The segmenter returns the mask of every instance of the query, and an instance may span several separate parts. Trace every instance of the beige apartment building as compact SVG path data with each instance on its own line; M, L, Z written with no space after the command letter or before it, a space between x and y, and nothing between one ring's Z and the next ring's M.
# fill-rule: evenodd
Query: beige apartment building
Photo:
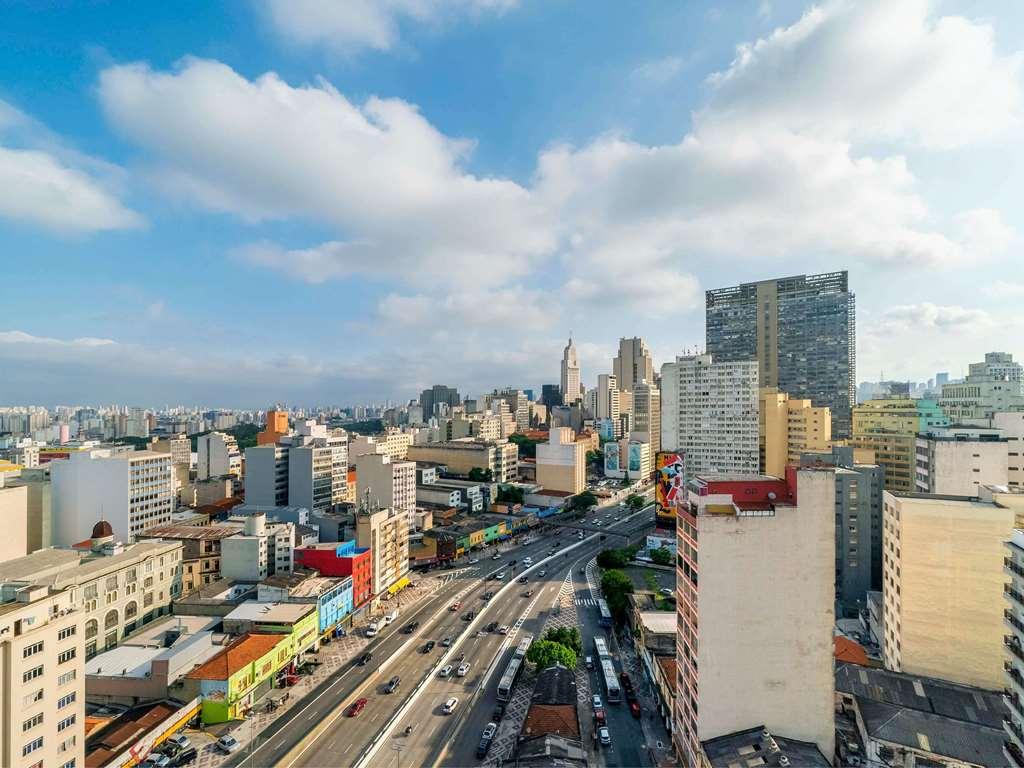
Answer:
M414 461L392 459L386 454L369 453L355 458L357 494L356 498L362 498L368 490L371 499L383 506L393 508L406 513L410 527L415 527L416 497L416 465Z
M413 444L414 434L390 428L383 434L368 436L354 435L349 442L349 455L350 459L363 455L373 453L388 455L392 459L397 461L406 459L409 446Z
M576 494L584 490L586 483L586 449L582 443L576 442L574 431L567 426L550 429L548 443L539 443L536 447L536 460L537 482L547 490L553 490Z
M390 508L369 508L359 510L356 516L356 546L370 548L371 562L372 593L377 598L394 593L409 583L408 574L409 567L408 544L409 523L406 511Z
M74 609L71 591L51 592L46 585L4 585L0 586L0 744L0 765L10 768L74 768L84 766L85 688L82 612Z
M916 440L916 493L976 496L983 485L1008 486L1008 440L993 430L984 430L976 428L951 426L947 428L919 434Z
M763 474L779 477L784 476L786 466L792 464L799 465L801 453L809 452L828 452L831 445L831 416L829 407L813 407L811 399L795 399L773 387L766 387L759 390L760 448L760 467Z
M0 539L0 562L26 555L28 551L28 489L24 487L11 487L5 483L4 477L0 473L0 519L4 528L3 535Z
M687 483L686 500L677 510L677 584L676 686L673 741L680 766L709 766L703 746L707 741L752 728L764 727L774 735L813 743L830 760L834 749L834 713L833 641L835 586L835 469L823 468L796 471L789 479L737 474L699 475Z
M643 433L650 446L652 455L656 455L661 449L661 394L659 388L642 380L633 390L632 433Z
M886 669L937 678L993 690L1002 689L1004 679L1003 622L1005 574L1003 570L1004 542L1011 537L1016 515L1024 506L1024 495L994 492L982 487L980 497L893 493L883 493L883 650Z
M53 546L53 511L52 488L49 471L43 468L22 469L19 476L0 480L8 488L24 488L26 492L27 515L26 542L26 554L45 548Z
M469 439L463 439L409 446L407 457L411 461L436 463L446 465L451 473L459 475L468 475L473 468L491 469L493 482L505 483L515 481L518 474L518 446L505 440L489 441Z
M176 541L149 541L126 546L115 540L108 524L101 522L96 525L90 547L81 549L47 549L0 564L0 589L7 591L32 586L42 586L54 591L70 592L72 607L81 612L86 658L117 645L122 637L159 616L169 613L172 600L178 598L182 591L182 544Z

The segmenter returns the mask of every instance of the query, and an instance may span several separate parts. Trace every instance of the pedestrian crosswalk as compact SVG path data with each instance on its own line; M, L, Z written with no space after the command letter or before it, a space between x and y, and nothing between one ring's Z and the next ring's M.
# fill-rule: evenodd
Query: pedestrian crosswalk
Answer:
M577 606L585 607L587 606L592 607L597 606L597 600L592 598L576 598L573 603Z

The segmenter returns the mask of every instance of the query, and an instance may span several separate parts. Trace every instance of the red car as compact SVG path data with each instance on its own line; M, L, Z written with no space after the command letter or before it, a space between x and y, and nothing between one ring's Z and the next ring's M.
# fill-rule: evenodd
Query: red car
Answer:
M629 708L632 715L635 719L640 719L641 715L641 710L638 701L631 701L629 704Z
M457 601L453 603L452 603L449 608L450 611L455 611L459 610L461 606L461 602Z
M367 698L360 698L351 705L348 711L348 717L356 717L363 709L367 703Z

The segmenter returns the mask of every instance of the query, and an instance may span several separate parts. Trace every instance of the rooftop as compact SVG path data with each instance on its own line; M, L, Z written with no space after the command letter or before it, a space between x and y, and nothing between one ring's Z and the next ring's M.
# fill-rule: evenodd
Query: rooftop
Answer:
M675 634L677 617L674 611L640 611L639 617L645 629L649 632L660 634Z
M778 758L771 755L784 755L789 758L790 765L802 768L826 768L831 765L815 744L788 738L775 734L769 734L763 725L757 727L725 735L702 742L704 752L713 768L755 768L762 765L777 765Z
M245 634L226 648L187 675L188 679L226 680L247 665L269 653L279 644L288 642L288 636L276 634Z
M153 527L145 530L142 535L151 538L185 539L192 540L219 540L240 533L243 529L241 525L222 524L199 526L180 524L170 524Z
M542 670L537 677L531 701L535 704L556 705L571 704L575 705L576 699L576 683L574 671L560 665L556 665Z
M0 582L23 581L60 588L81 583L144 560L180 548L181 543L170 541L145 541L125 546L123 551L117 554L109 555L65 549L44 549L25 556L0 563Z
M316 611L316 606L308 603L295 603L259 602L250 600L243 603L225 617L225 621L233 620L238 621L250 620L259 623L294 623L302 619L312 611Z
M163 721L179 711L181 705L168 701L145 705L128 710L89 734L85 749L85 768L98 768L105 765L118 755L131 747L143 736Z

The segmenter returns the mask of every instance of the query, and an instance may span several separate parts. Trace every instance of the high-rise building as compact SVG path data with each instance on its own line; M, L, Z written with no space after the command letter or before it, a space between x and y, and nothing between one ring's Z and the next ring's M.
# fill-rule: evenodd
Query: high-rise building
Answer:
M197 479L201 481L228 475L236 477L241 477L242 456L234 436L221 432L214 431L197 437Z
M649 443L645 438L646 433L632 433L627 437L617 440L606 441L603 445L604 461L604 473L606 477L633 480L646 480L652 475L654 455Z
M107 520L120 535L132 542L137 534L150 527L169 523L174 506L174 483L170 454L144 451L114 453L108 449L92 449L71 452L67 459L51 461L53 524L53 543L59 546L67 546L88 538L94 524L99 520Z
M416 527L416 463L408 460L393 460L389 455L369 453L355 458L357 497L361 498L368 492L372 500L385 507L390 507L406 513L410 530Z
M710 354L677 357L675 362L663 364L661 396L661 449L682 452L687 475L721 472L757 474L759 463L759 429L757 363L753 361L718 362Z
M408 583L409 558L408 547L408 517L404 512L388 508L380 508L365 505L365 500L361 500L362 506L356 516L356 545L361 548L368 548L370 552L372 580L372 593L377 598L396 592Z
M810 399L814 406L828 407L831 413L833 433L840 438L849 437L851 428L851 410L855 402L855 295L849 291L847 271L826 274L806 275L763 281L708 291L706 295L706 351L720 361L757 360L760 386L777 388L795 398Z
M564 350L561 365L561 391L564 405L571 405L582 396L581 389L581 377L576 348L570 335L568 343Z
M251 504L270 507L282 507L288 505L289 491L289 449L288 445L272 444L265 444L247 448L245 452L245 473L246 501Z
M348 449L346 436L330 433L325 426L310 419L297 424L288 453L288 505L304 507L314 514L320 514L345 501L347 493Z
M267 411L264 430L257 434L257 445L272 445L278 443L289 434L289 421L287 412L279 409L272 409Z
M609 419L617 423L620 413L620 404L618 383L615 375L605 374L599 374L597 383L594 407L594 419Z
M149 448L155 452L170 453L171 461L175 482L175 494L190 482L191 460L191 442L186 434L182 433L153 440Z
M936 427L947 427L949 422L945 414L935 401L923 398L889 397L868 400L856 406L853 415L853 434L849 442L854 448L872 450L877 463L885 467L886 490L910 492L916 490L916 442L918 433L929 431Z
M619 390L633 392L641 382L654 382L654 368L651 353L645 342L639 337L632 338L620 338L618 355L613 360L613 372Z
M1009 633L1004 639L1007 651L1005 664L1004 701L1007 705L1003 724L1008 737L1004 744L1006 765L1016 768L1024 768L1024 531L1017 524L1006 544L1007 551L1004 560L1005 577L1009 581L1004 586L1004 620Z
M661 393L658 387L647 381L641 381L635 385L633 392L632 432L639 433L640 439L645 439L649 442L652 456L661 450Z
M970 364L968 376L961 382L943 384L938 403L950 419L957 423L990 419L995 412L1024 409L1024 384L1021 364L1013 361L1012 354L997 352L985 353L985 361Z
M423 418L427 420L436 415L447 415L452 409L460 404L461 400L457 389L442 385L435 385L428 389L423 390L420 395L420 404L423 409Z
M22 486L16 486L5 481L4 475L0 473L0 519L4 527L4 534L0 541L0 562L23 556L29 553L28 544L29 514L28 489Z
M809 399L791 399L788 394L779 392L776 388L761 388L759 396L760 452L760 469L763 474L779 477L784 476L786 465L799 464L801 453L827 451L831 444L831 416L828 407L814 407Z
M884 660L886 669L937 678L993 690L1002 687L1005 656L1001 641L1005 632L1003 586L1006 578L1003 570L1004 542L1009 539L1024 501L1024 496L982 487L980 497L885 492L884 496L883 639Z
M30 553L53 546L53 517L52 484L49 471L43 468L23 469L18 477L3 479L0 483L8 488L23 487L27 493L27 511L26 552Z
M1014 412L995 412L991 421L993 428L998 429L1000 434L1007 439L1008 458L1007 477L1007 484L1012 489L1024 489L1024 411L1016 411Z
M681 766L709 766L703 745L712 739L759 726L781 736L816 744L822 755L834 755L834 679L833 675L835 478L833 469L793 470L784 479L743 475L699 475L687 482L686 501L677 506L677 592L676 682L673 742Z
M543 384L541 392L541 403L549 409L563 404L562 391L560 385L556 384Z
M369 453L378 453L387 455L394 460L405 460L409 445L413 444L414 436L411 432L404 432L394 428L387 428L383 434L366 436L360 435L353 435L349 443L349 455L350 459Z
M577 442L573 430L564 426L549 430L549 439L547 443L539 443L536 447L536 482L546 489L576 494L584 490L586 483L586 449L583 443Z
M916 441L915 491L921 493L967 496L977 496L980 485L1008 486L1008 440L1000 435L997 430L958 426L945 427L918 434Z

